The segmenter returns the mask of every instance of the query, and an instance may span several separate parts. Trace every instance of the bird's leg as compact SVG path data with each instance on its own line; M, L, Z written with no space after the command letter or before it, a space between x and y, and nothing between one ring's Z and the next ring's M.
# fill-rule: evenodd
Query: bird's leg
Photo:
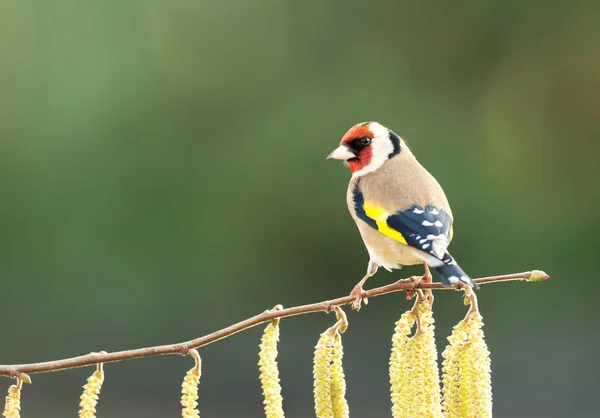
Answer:
M363 300L362 292L363 294L363 286L366 281L377 272L378 266L373 261L369 261L366 275L365 275L353 289L349 296L355 297L355 301L352 304L352 308L357 311L359 311L361 307L361 303ZM364 298L364 304L368 304L368 299Z
M424 275L422 276L422 280L426 283L431 283L432 281L432 276L430 272L429 267L427 263L423 263L424 265Z
M431 274L427 263L424 263L424 274L422 277L422 281L425 283L432 283L432 276ZM431 289L426 289L425 292L426 299L428 300L430 305L432 305L434 300L433 293Z

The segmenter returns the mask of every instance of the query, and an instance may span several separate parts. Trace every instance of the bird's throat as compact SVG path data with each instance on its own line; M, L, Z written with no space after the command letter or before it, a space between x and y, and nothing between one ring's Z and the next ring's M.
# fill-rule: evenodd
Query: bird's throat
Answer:
M358 172L370 164L372 156L372 147L367 147L360 151L356 158L354 158L347 160L348 166L352 173Z

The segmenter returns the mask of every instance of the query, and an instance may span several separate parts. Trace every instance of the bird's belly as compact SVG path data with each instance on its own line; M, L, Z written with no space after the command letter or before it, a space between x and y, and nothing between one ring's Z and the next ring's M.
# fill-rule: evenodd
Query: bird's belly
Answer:
M397 269L403 266L418 264L426 262L433 267L441 262L428 254L418 249L399 242L383 234L367 225L366 228L361 225L359 228L360 232L371 259L376 264L387 269Z

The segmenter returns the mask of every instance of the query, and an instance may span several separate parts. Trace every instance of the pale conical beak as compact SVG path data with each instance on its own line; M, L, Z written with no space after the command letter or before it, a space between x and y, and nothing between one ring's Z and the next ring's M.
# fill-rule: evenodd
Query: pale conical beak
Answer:
M353 158L356 158L356 155L345 145L341 145L337 148L327 156L327 159L333 159L342 160L346 161Z

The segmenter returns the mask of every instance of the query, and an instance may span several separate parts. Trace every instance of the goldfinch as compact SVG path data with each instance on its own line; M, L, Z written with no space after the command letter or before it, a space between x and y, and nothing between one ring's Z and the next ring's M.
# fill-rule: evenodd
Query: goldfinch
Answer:
M352 172L347 192L347 204L351 215L356 223L370 258L365 276L354 288L350 294L356 298L352 308L360 310L364 283L377 272L378 267L383 267L390 271L408 265L424 263L426 270L425 279L431 280L427 264L436 270L442 283L449 286L461 283L471 286L476 285L457 263L447 250L453 234L453 217L448 201L439 183L417 160L404 141L395 133L376 122L364 122L351 127L342 138L339 147L328 155L328 159L344 160Z

